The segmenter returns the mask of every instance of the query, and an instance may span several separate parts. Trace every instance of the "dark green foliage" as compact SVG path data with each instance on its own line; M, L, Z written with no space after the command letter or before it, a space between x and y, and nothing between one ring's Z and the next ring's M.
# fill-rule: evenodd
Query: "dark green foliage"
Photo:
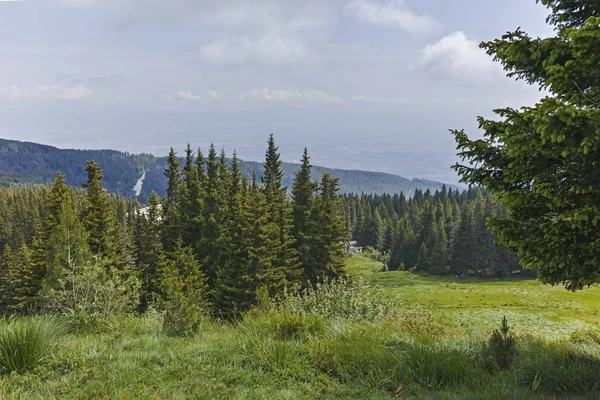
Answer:
M486 220L491 217L506 214L502 207L483 191L479 189L470 189L461 193L457 191L437 191L432 194L417 192L412 199L408 200L402 195L354 195L344 196L342 209L346 212L353 238L357 240L359 245L376 249L381 256L377 258L385 262L388 270L408 269L437 274L466 274L484 277L500 277L522 272L517 257L495 242L496 233L486 228Z
M341 200L338 196L339 185L337 178L333 178L326 172L322 178L319 188L319 193L315 202L315 231L316 235L314 244L311 249L313 254L312 263L305 271L306 280L314 285L321 280L338 278L344 274L346 258L344 247L348 237L342 212Z
M506 317L503 317L500 328L495 330L492 334L488 342L485 352L485 362L487 367L491 369L506 369L514 365L517 354L517 344L515 338L509 332L510 328L507 321Z
M313 285L325 278L343 276L345 264L344 242L348 238L351 220L342 213L343 206L338 195L340 181L324 173L319 186L312 181L308 155L305 150L303 171L299 174L293 200L288 198L279 152L271 135L264 165L265 171L262 186L255 172L249 184L235 152L230 163L223 152L218 157L214 146L210 147L206 161L199 151L197 159L188 144L183 167L172 148L165 174L168 179L168 198L162 199L154 192L150 194L148 206L142 209L139 203L112 195L103 187L103 173L98 163L89 160L86 169L88 177L82 191L66 185L66 178L58 172L51 188L11 188L0 191L0 200L4 205L15 199L18 206L1 211L0 216L9 228L0 231L5 250L0 260L0 307L2 312L22 312L37 302L51 312L76 316L78 326L90 325L85 321L104 320L111 316L98 313L96 305L111 314L119 314L140 300L138 311L144 312L156 304L166 310L165 329L173 334L184 335L193 333L201 316L212 310L219 317L235 319L255 305L259 292L273 296L303 285ZM14 246L9 238L13 231L25 244ZM26 229L15 231L19 220L32 220ZM303 253L302 264L298 257L300 249ZM131 298L124 296L124 290L130 292ZM104 301L110 297L117 302Z
M303 281L314 281L315 276L311 276L310 269L316 261L316 255L312 253L315 249L315 245L318 227L316 219L315 196L318 187L317 183L312 181L311 176L311 168L310 159L306 148L305 147L302 159L302 164L295 178L291 193L292 199L292 212L293 226L292 233L295 239L295 248L298 253L299 259L303 272L302 277Z
M270 271L266 271L265 276L269 279L268 285L271 296L280 293L285 286L292 286L300 281L302 273L297 251L294 247L294 240L291 235L293 224L291 204L287 200L287 189L282 185L283 172L279 153L272 134L269 136L264 166L264 174L262 180L263 185L262 190L264 194L267 212L267 222L275 235L272 249L274 256Z
M86 190L85 204L83 212L83 219L88 235L88 241L90 250L94 253L113 262L115 266L122 268L126 267L127 261L125 254L123 238L119 233L119 229L117 221L116 209L115 205L111 202L109 194L105 191L102 183L103 175L100 165L93 161L88 161L86 168L88 175L88 179L84 186Z
M190 336L197 332L200 321L207 312L208 308L206 300L206 280L199 264L190 246L184 247L182 240L178 238L174 244L173 250L168 253L162 253L159 258L158 265L159 269L158 286L160 293L160 306L165 311L163 328L167 334L177 336Z
M585 0L541 0L551 11L548 21L555 26L555 37L533 38L520 30L507 33L502 38L480 45L501 64L510 76L547 90L550 94L532 107L524 107L519 110L508 108L496 110L499 121L479 117L479 124L484 133L483 139L472 140L462 131L454 131L460 157L467 163L454 166L466 183L485 186L507 210L507 214L492 217L488 225L499 232L498 239L513 251L518 253L524 266L536 270L543 281L554 284L562 283L572 291L600 282L600 234L597 226L600 219L598 161L600 157L600 71L598 59L600 52L600 16L597 2Z

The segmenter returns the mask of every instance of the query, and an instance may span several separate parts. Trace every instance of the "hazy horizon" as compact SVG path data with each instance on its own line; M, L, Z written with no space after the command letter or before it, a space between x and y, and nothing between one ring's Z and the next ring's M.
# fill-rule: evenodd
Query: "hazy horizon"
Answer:
M331 0L327 1L257 0L196 1L188 0L41 0L2 1L0 10L0 137L72 148L101 148L165 155L171 145L181 152L187 143L205 148L212 142L247 160L261 161L267 136L274 132L285 162L297 161L306 145L315 164L336 168L369 170L454 183L458 180L450 166L456 161L455 145L448 129L463 128L476 136L478 115L490 116L495 108L532 104L541 96L537 89L505 77L501 67L477 47L480 41L493 39L519 26L534 35L549 35L552 29L545 24L546 9L533 1L509 0L465 0L420 2L415 0Z

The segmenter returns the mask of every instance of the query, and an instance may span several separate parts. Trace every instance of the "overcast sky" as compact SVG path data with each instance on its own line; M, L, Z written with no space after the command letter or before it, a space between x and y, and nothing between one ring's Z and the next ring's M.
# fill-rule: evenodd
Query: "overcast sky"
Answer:
M464 127L476 134L476 115L489 115L493 108L530 104L540 97L538 90L505 78L502 69L477 47L481 40L491 40L519 26L533 35L548 36L552 30L545 24L546 8L530 0L83 0L0 1L0 137L78 148L111 148L164 155L170 145L181 146L188 142L205 147L210 141L229 149L238 148L242 158L257 158L268 134L274 132L284 155L299 154L305 144L320 164L353 168L363 167L413 176L409 165L393 162L394 158L418 153L434 164L440 178L448 177L446 163L455 147L447 129ZM373 164L378 154L384 154L391 166ZM435 171L420 174L436 178Z

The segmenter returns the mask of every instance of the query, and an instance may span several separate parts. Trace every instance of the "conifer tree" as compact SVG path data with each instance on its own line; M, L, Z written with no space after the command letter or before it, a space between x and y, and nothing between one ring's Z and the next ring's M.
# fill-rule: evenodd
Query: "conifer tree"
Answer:
M250 284L250 300L254 302L258 290L266 289L272 295L280 293L283 289L285 284L285 272L276 265L277 254L274 250L279 242L279 230L277 225L271 220L265 194L260 188L256 172L254 172L249 192L249 201L245 202L246 232L250 244L248 258L248 273Z
M274 225L278 232L278 239L274 247L275 257L274 263L272 267L274 276L283 276L284 278L280 288L293 285L299 282L301 278L301 266L298 259L298 254L294 246L294 240L290 233L293 227L292 211L290 203L287 198L287 190L282 183L283 175L282 164L278 150L275 144L273 135L269 135L268 146L264 166L264 174L262 179L268 212L269 212L269 222ZM277 291L274 287L273 290Z
M0 256L0 315L4 315L7 311L8 306L12 303L11 299L14 297L13 291L14 289L9 280L8 272L12 269L15 262L13 251L8 243L6 243Z
M176 155L175 149L171 148L167 160L167 167L163 173L167 178L167 188L166 190L167 196L164 202L163 216L164 220L163 241L163 248L170 249L173 245L174 241L182 234L180 201L179 197L181 193L181 164Z
M302 282L311 282L311 268L317 260L316 259L315 249L317 238L317 215L315 205L315 193L318 187L317 183L312 181L311 176L311 165L306 147L303 154L301 166L295 177L294 183L292 189L292 207L293 225L292 234L295 240L295 247L298 253L300 262L303 271Z
M209 290L214 290L216 279L216 271L218 259L218 242L220 234L221 204L223 194L220 191L219 165L217 159L217 154L214 145L211 144L208 155L207 166L207 173L206 182L204 186L204 200L202 212L202 221L203 225L201 241L197 252L203 266L207 280Z
M160 255L158 263L160 273L158 281L158 286L161 296L160 304L165 312L163 327L167 334L177 336L189 336L196 333L201 320L208 310L206 280L200 265L195 256L191 247L184 245L182 239L176 239L173 248L170 252L164 252Z
M28 312L34 307L36 297L41 287L41 278L40 273L33 260L32 252L24 242L12 258L9 254L5 254L8 262L5 270L3 274L3 285L6 289L3 294L3 301L6 311L10 314L18 313L21 314Z
M339 190L339 179L333 178L326 172L322 177L320 187L320 193L316 202L317 224L318 228L317 235L318 237L315 250L316 255L313 266L309 267L305 274L310 283L314 285L320 280L324 278L336 278L344 274L346 255L344 249L344 244L347 240L346 231L343 217L341 213L341 202L337 194Z
M194 165L194 155L189 144L186 150L186 161L183 170L183 178L180 187L179 199L181 204L180 209L181 225L180 229L184 244L189 244L197 248L201 239L202 226L201 225L202 202L201 183L199 179L197 165Z
M245 225L248 222L244 213L248 211L244 203L254 200L247 197L247 190L248 184L247 179L243 179L236 153L234 151L231 163L230 184L227 194L227 213L223 222L223 228L219 241L220 254L216 279L215 300L215 307L219 315L229 319L239 316L241 312L248 310L252 301L251 292L251 285L249 273L249 249L251 237L257 232L249 232Z
M87 182L83 185L86 190L85 205L83 212L83 219L88 235L88 240L90 251L94 254L105 259L117 268L124 269L130 262L122 235L120 231L116 217L116 210L112 203L109 195L105 190L102 184L103 174L99 164L93 161L88 161L86 166L87 178Z
M141 272L142 292L140 305L144 311L148 305L154 301L158 293L158 289L155 284L158 280L157 269L158 258L162 251L162 221L163 217L161 201L154 190L149 197L147 213L137 215L140 222L140 229L137 233L138 237L138 260Z

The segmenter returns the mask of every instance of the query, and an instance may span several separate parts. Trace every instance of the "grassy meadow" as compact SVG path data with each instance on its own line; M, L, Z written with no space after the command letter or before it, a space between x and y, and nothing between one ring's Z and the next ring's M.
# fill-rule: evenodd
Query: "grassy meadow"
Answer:
M358 290L325 289L310 301L295 298L249 313L241 323L228 323L206 320L195 338L171 338L162 333L162 316L153 311L142 317L120 316L93 330L66 332L33 370L0 374L0 399L374 399L600 399L600 336L598 332L600 288L593 288L572 294L562 288L539 285L535 280L490 280L426 277L405 272L381 272L381 264L361 256L349 260L349 270L357 282ZM507 318L516 339L516 353L510 368L489 367L486 345L493 329L498 327L503 316ZM0 371L2 367L2 346L14 321L5 321L0 324ZM49 319L39 319L39 324L49 323Z

